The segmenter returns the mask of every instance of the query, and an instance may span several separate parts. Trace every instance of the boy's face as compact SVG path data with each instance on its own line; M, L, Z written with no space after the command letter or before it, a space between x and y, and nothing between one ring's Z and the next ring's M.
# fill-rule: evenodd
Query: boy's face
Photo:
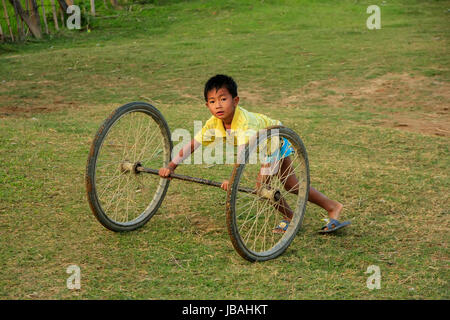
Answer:
M226 123L231 123L233 118L235 109L238 104L239 100L239 96L233 97L226 88L223 87L218 90L212 89L207 94L207 100L206 105L209 109L212 115L220 119Z

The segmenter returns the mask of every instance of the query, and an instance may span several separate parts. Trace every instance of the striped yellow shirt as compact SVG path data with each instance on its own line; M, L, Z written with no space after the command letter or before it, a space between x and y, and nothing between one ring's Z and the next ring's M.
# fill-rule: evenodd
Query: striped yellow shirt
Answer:
M233 140L234 146L239 145L246 144L249 138L260 130L275 125L281 125L280 121L272 119L262 114L250 112L241 107L237 106L233 118L229 132L227 133L221 120L212 115L198 133L194 137L195 140L205 146L207 146L219 138L224 139L228 142ZM234 138L232 140L228 138Z

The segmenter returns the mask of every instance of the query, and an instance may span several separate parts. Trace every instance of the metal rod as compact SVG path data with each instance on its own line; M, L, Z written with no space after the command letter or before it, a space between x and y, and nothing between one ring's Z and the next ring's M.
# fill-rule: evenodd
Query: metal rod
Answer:
M218 187L221 187L222 183L210 180L182 175L173 173L168 177L172 178L187 181ZM140 172L151 173L149 174L159 175L159 170L152 169L150 168L146 168L141 166L137 166L136 171ZM237 190L242 192L256 194L256 190L248 188L243 188L241 187Z

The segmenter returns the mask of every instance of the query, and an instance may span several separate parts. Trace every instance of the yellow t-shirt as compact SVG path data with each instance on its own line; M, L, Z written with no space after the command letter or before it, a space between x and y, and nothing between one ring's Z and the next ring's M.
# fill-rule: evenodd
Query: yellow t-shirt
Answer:
M262 114L250 112L238 106L236 108L228 135L221 120L213 116L207 121L201 130L194 137L195 140L205 146L207 146L216 141L215 140L220 138L224 139L228 142L232 141L235 146L238 145L246 144L251 136L255 134L260 130L275 125L281 125L280 121L272 119Z

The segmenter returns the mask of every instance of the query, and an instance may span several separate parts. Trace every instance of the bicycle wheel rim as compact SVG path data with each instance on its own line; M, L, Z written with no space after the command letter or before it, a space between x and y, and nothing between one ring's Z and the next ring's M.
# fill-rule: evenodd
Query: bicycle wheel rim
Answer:
M135 102L118 108L105 122L99 130L93 143L88 161L87 175L89 200L93 211L98 220L107 228L116 231L124 231L133 230L145 224L158 209L163 199L170 180L147 174L121 171L122 163L127 162L133 164L139 163L143 166L157 168L168 164L172 147L170 139L170 132L164 119L157 109L148 104Z
M266 130L263 134L259 133L254 144L249 143L245 149L245 159L240 164L235 166L230 180L231 188L229 192L227 216L228 227L232 242L235 248L241 256L250 261L263 261L275 258L284 252L294 238L302 223L308 197L309 185L309 168L306 150L301 140L291 129L279 127L274 130ZM250 177L255 176L261 170L259 161L252 163L252 156L261 149L264 143L277 137L286 138L295 152L289 156L292 160L291 167L298 178L298 195L293 195L283 187L287 176L274 174L265 187L271 190L279 190L282 198L293 213L292 221L284 234L278 234L273 232L278 224L283 218L281 213L277 209L280 205L254 194L246 194L239 191L239 189L255 189Z

